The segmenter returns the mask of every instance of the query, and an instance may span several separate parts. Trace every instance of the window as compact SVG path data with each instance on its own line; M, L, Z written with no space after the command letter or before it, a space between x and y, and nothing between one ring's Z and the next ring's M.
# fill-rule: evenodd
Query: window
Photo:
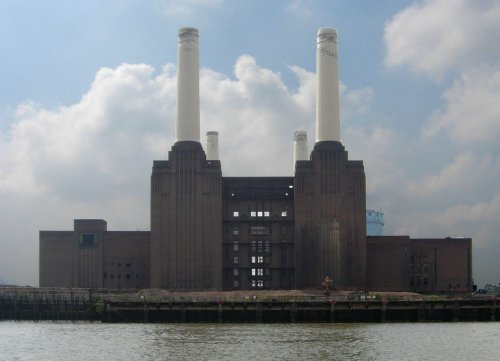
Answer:
M233 261L234 264L238 264L239 262L239 257L238 256L234 256Z
M250 226L249 230L251 235L266 235L270 234L270 230L269 227L265 226Z
M257 257L253 256L251 258L251 263L254 264L256 263L256 258Z
M239 288L239 281L238 280L234 280L233 283L233 287L235 288Z
M251 283L251 287L255 288L257 283L256 284L256 280L252 280Z
M268 253L270 252L270 243L267 239L265 242L265 252Z
M239 233L239 229L236 225L234 228L233 226L233 235L238 235Z
M262 280L257 280L257 287L262 288L264 285L264 281Z
M233 274L234 276L238 276L239 274L239 270L236 268L233 269Z
M253 240L251 242L251 251L254 252L256 251L256 242L257 241Z
M263 216L263 212L262 211L258 211L257 214L258 217L262 217Z
M97 234L95 233L81 233L79 239L79 246L82 248L88 248L97 246Z
M287 211L282 211L281 214L282 217L286 217L287 215Z
M254 276L256 275L256 269L251 269L251 275Z
M257 275L259 276L263 276L264 272L262 271L265 271L261 268L259 269L257 269Z
M262 253L263 251L263 241L261 240L260 239L257 243L257 252Z
M270 212L268 211L264 211L264 217L269 217L270 216Z
M239 212L238 211L234 211L233 213L233 217L239 217Z
M237 252L239 250L239 246L238 243L234 243L233 246L233 251Z
M264 261L264 257L262 256L257 256L257 263L263 263ZM252 258L254 258L253 256Z
M255 211L251 211L251 217L256 217L256 212Z

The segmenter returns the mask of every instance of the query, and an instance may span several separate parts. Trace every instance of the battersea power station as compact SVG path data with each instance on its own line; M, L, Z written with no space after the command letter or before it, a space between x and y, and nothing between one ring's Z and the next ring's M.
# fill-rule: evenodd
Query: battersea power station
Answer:
M219 159L218 132L207 131L205 149L200 142L199 67L198 31L193 28L181 28L178 35L177 98L176 140L168 154L168 159L153 161L151 180L151 231L109 231L105 221L96 219L75 219L72 231L40 231L40 287L72 287L135 290L149 288L190 291L207 290L320 289L325 277L329 277L335 290L410 291L426 293L470 292L472 287L471 238L412 239L408 236L366 236L366 183L363 161L349 159L345 146L340 141L340 126L337 34L334 28L320 28L317 34L317 90L315 143L312 152L308 151L306 131L296 131L294 137L294 175L287 177L224 177Z

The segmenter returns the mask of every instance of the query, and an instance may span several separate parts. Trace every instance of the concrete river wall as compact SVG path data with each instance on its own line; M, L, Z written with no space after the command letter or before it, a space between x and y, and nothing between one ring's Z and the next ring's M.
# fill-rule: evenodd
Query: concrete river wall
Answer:
M219 297L188 296L190 295L161 297L129 292L113 292L101 289L51 289L29 288L0 288L0 320L26 320L128 322L211 322L228 323L263 322L373 322L500 321L500 311L496 298L448 297L423 297L419 299L406 299L402 297L361 299L357 297L336 297L319 295L275 297L263 296L224 297L224 293L219 293Z

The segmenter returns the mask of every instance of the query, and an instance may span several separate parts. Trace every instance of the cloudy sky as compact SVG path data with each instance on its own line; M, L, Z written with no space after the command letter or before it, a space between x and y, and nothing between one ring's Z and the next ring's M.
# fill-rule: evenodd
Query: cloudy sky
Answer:
M386 234L408 234L413 237L472 236L474 277L478 285L500 282L500 44L500 2L493 0L362 1L172 0L107 0L70 1L2 0L0 6L0 282L28 285L38 285L38 230L72 230L73 218L101 218L108 221L108 230L149 230L149 179L153 159L165 159L174 139L177 31L182 26L194 26L200 30L201 98L202 132L218 129L223 173L229 176L292 175L292 139L294 130L308 130L310 150L314 140L315 72L315 34L319 27L336 27L339 34L342 128L342 140L352 159L363 159L367 178L368 207L385 211Z

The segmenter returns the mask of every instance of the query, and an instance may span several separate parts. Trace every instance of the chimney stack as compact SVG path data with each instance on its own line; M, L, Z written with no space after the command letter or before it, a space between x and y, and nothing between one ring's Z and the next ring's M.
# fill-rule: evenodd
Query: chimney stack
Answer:
M199 94L199 63L198 30L194 28L181 28L178 33L178 53L177 76L177 108L176 131L176 141L191 141L200 142L200 117Z
M305 131L296 131L294 134L294 167L295 169L296 162L300 160L309 160L308 148L307 141L307 132Z
M218 136L218 132L214 131L208 131L206 134L206 159L209 160L219 160L219 155Z
M317 78L316 111L316 142L325 141L340 141L340 120L339 97L338 55L337 48L337 33L335 29L331 28L319 28L317 35L317 42L316 65Z

